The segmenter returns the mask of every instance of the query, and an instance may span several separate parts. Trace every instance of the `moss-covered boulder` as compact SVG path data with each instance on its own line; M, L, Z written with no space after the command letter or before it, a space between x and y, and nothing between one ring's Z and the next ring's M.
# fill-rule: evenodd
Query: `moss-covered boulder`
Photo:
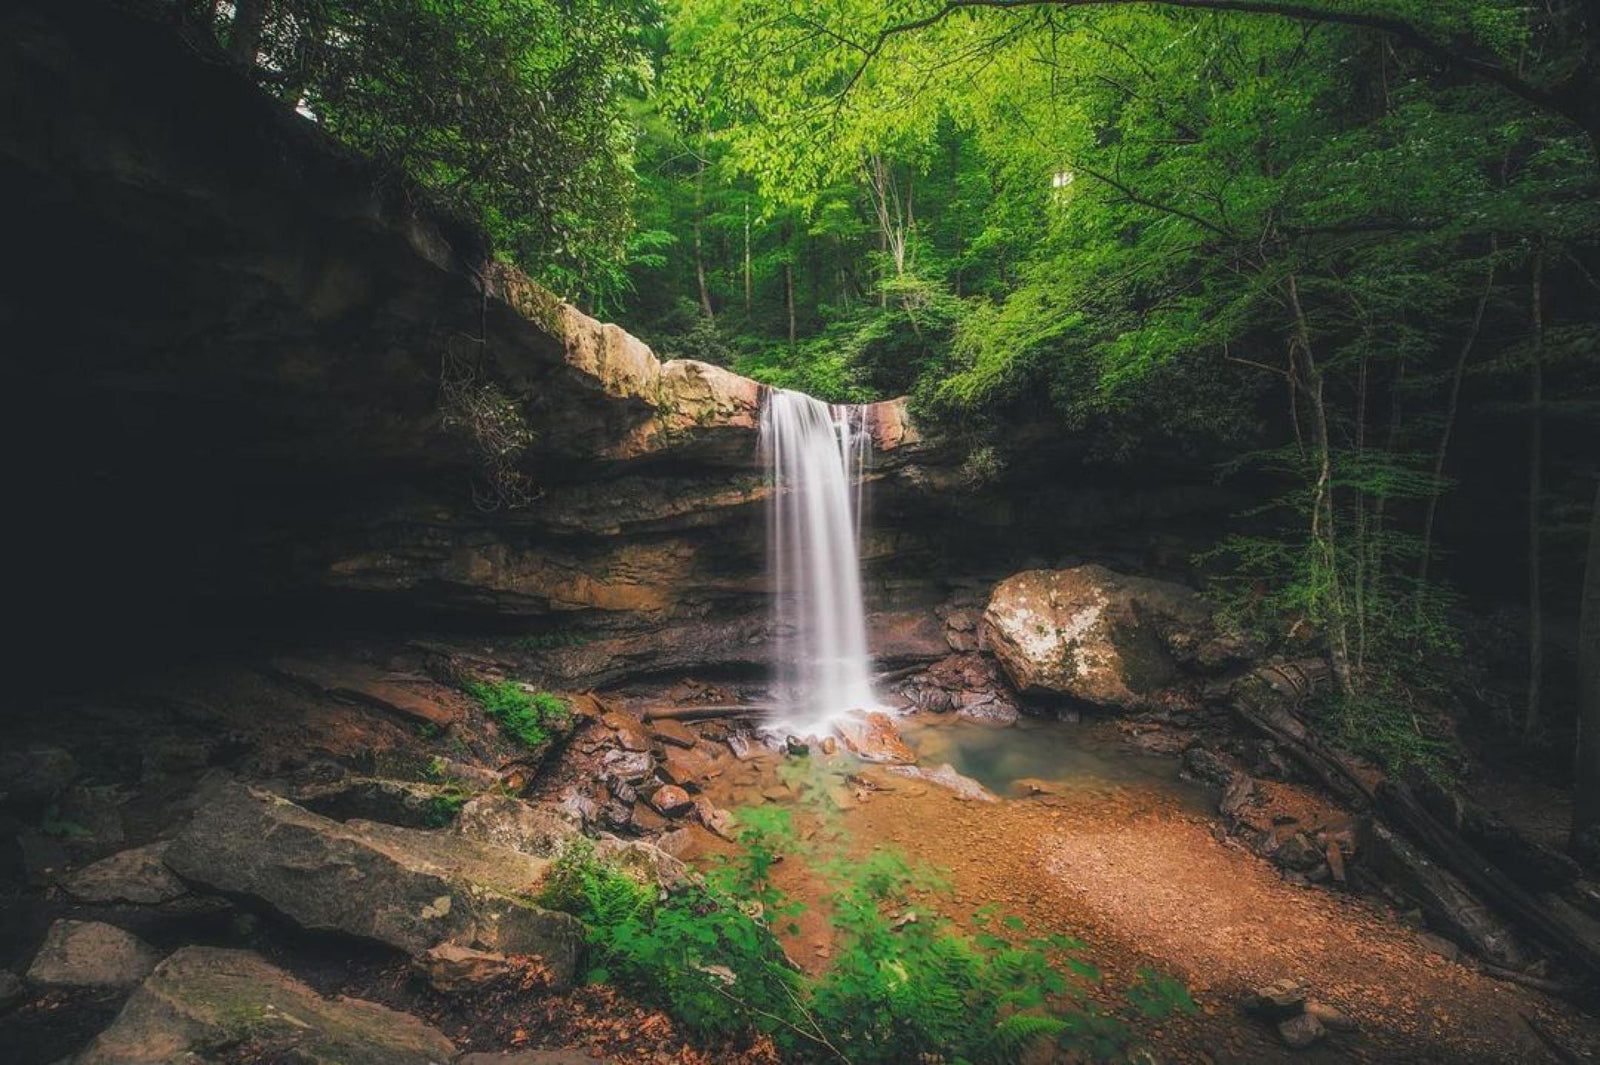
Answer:
M128 1000L115 1021L76 1060L76 1065L160 1065L177 1062L292 1061L306 1065L444 1065L455 1057L456 1049L443 1034L418 1019L371 1002L347 998L325 1000L309 987L250 952L204 947L185 947L161 963Z

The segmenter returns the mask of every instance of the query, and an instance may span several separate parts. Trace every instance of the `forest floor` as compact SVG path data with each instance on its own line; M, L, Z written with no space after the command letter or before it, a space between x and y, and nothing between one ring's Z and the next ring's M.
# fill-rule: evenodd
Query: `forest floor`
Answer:
M802 851L777 865L775 884L808 907L787 949L806 968L823 969L834 949L825 900L831 888L803 853L831 849L859 857L886 846L942 869L950 888L916 900L965 925L975 910L991 904L1022 918L1030 933L1068 933L1091 945L1086 958L1106 974L1091 996L1108 1009L1126 1009L1124 994L1146 968L1184 980L1201 1012L1138 1029L1162 1062L1346 1061L1412 1063L1563 1062L1531 1029L1529 1019L1571 1051L1600 1052L1600 1024L1553 998L1490 977L1438 953L1439 940L1402 924L1391 909L1367 897L1286 882L1274 866L1220 835L1216 819L1197 809L1192 790L1151 779L1058 788L1054 794L992 802L960 798L947 788L873 769L855 775L841 803L839 786L799 784L777 759L763 757L713 785L725 801L759 792L767 802L793 802ZM1303 981L1314 997L1341 1009L1357 1026L1298 1053L1285 1047L1271 1026L1244 1015L1238 1005L1251 988L1282 978ZM836 799L820 804L802 797L823 791ZM704 851L727 849L707 840Z

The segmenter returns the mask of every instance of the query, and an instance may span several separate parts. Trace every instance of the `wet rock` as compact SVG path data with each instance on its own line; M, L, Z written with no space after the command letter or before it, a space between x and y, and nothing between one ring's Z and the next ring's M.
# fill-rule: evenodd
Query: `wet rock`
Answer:
M550 863L533 856L469 839L450 830L425 831L364 821L340 823L307 811L280 797L235 781L216 781L198 795L196 816L168 850L166 861L183 879L258 900L305 929L343 933L381 942L415 956L444 941L509 954L539 954L559 987L570 982L583 939L581 926L569 915L547 911L531 903Z
M943 764L934 769L918 766L891 766L890 771L897 774L914 778L949 789L960 799L969 801L998 802L997 797L980 783L961 774L948 764Z
M785 738L785 750L788 755L799 757L809 755L809 746L805 741L796 736L790 735Z
M1326 1030L1320 1020L1309 1012L1305 1012L1277 1023L1277 1030L1286 1045L1295 1050L1308 1048L1326 1035Z
M566 808L550 805L536 805L507 796L483 795L469 801L461 809L452 826L458 834L480 842L543 858L555 857L567 843L581 834L582 821Z
M677 817L687 813L693 808L692 799L684 789L676 785L669 784L657 789L651 796L649 800L651 806L664 816Z
M165 864L163 857L170 844L165 841L126 850L85 867L64 880L61 887L79 902L103 904L125 903L153 906L171 902L188 894L187 889Z
M1002 693L992 691L958 692L955 697L957 715L964 719L999 725L1013 725L1018 719L1021 713L1015 703Z
M982 621L985 641L1019 691L1066 696L1089 704L1124 710L1159 709L1162 693L1187 673L1212 672L1244 659L1250 650L1241 642L1224 635L1214 622L1211 608L1193 591L1180 585L1118 574L1095 564L1063 570L1032 570L1011 576L995 587Z
M0 801L28 805L48 802L70 786L79 773L76 762L68 751L60 747L35 745L22 748L0 751Z
M760 753L759 748L752 742L748 733L736 730L730 732L725 736L724 740L735 757L741 760L746 760Z
M910 764L916 761L915 752L904 742L892 718L884 712L856 712L841 718L834 727L845 747L865 761L889 764Z
M327 999L251 952L187 946L161 963L128 1000L116 1020L81 1053L74 1065L169 1065L173 1062L214 1060L215 1048L248 1045L255 1061L293 1061L300 1065L435 1065L452 1060L457 1050L443 1034L416 1018L373 1003L350 998Z
M7 1009L20 1000L24 993L22 981L18 976L9 970L0 969L0 1011Z
M698 741L697 737L686 725L679 721L669 719L665 720L653 721L648 723L650 733L654 739L663 744L684 748L694 748Z
M1231 781L1236 771L1226 758L1214 751L1202 746L1194 745L1185 750L1182 757L1183 772L1199 781L1224 787Z
M836 739L832 735L823 737L819 743L819 751L825 756L830 757L836 754L838 749L838 744Z
M717 769L711 757L697 749L669 748L665 753L660 767L662 776L670 783L686 788L695 788L709 778Z
M159 956L153 948L128 932L105 923L58 920L51 925L27 973L30 982L47 986L97 988L128 988L139 984L156 966Z
M1060 784L1036 778L1022 778L1015 781L1013 786L1017 793L1025 797L1048 796L1060 795L1063 790Z
M448 995L469 992L505 978L518 970L509 957L495 952L477 950L453 944L441 944L430 949L413 960L413 967L436 990Z
M639 801L639 791L637 786L616 776L606 777L606 786L609 793L616 802L631 805Z

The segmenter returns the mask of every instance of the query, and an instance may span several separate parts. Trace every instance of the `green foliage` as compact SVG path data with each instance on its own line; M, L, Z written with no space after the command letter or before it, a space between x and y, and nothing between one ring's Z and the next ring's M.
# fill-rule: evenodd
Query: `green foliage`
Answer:
M547 692L527 693L515 682L507 680L492 684L477 682L468 685L467 690L488 716L496 721L504 732L528 748L537 748L549 742L551 726L564 727L570 711L559 697Z
M443 828L454 822L461 809L472 796L469 792L453 785L447 785L442 792L429 798L425 810L425 818L429 828Z
M930 1055L952 1062L1013 1063L1040 1042L1051 1042L1103 1059L1125 1048L1132 1036L1126 1021L1100 1008L1085 993L1102 975L1081 957L1086 945L1065 936L1028 936L1021 920L981 910L970 934L911 902L911 894L942 888L937 875L881 849L864 859L808 854L837 886L828 900L840 946L832 968L818 979L806 978L789 966L774 933L790 929L801 908L772 884L770 872L783 855L804 852L786 808L758 807L739 812L741 853L688 886L664 894L595 859L592 847L581 844L559 858L541 902L580 916L589 932L594 967L589 979L612 982L664 1007L699 1035L724 1039L764 1033L793 1061L844 1060L869 1065L918 1061ZM1148 973L1129 998L1134 1010L1150 1019L1194 1010L1187 994L1176 982ZM823 778L807 773L799 783L822 786Z
M497 248L557 290L573 296L595 296L629 246L633 132L625 101L645 93L654 77L641 46L641 34L655 16L651 5L598 0L480 0L471 4L422 0L267 0L257 72L267 90L277 93L351 147L406 173L439 200L487 229Z

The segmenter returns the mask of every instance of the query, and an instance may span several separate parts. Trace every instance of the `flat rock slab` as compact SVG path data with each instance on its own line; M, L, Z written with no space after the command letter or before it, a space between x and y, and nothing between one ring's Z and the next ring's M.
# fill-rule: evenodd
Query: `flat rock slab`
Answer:
M386 672L360 663L321 661L293 658L278 658L272 663L273 669L283 676L336 696L361 702L423 724L445 727L457 720L459 706L458 697L442 686L426 678Z
M346 933L386 944L416 957L445 941L506 954L539 955L548 969L551 987L570 985L583 939L582 926L569 915L546 910L532 903L550 863L543 859L469 838L450 830L427 831L363 821L340 823L313 813L275 795L237 781L216 781L198 794L196 815L167 853L168 864L183 878L228 893L255 898L306 929Z
M502 795L482 795L466 803L456 817L453 828L458 834L479 842L543 858L555 858L565 844L581 834L581 819L566 809L552 805L537 805Z
M74 898L82 902L105 904L125 903L143 905L161 905L188 895L187 889L163 861L170 844L164 841L124 851L92 864L66 878L61 886Z
M997 797L979 782L961 774L947 763L932 769L919 766L892 766L888 769L895 774L914 778L943 787L955 793L956 798L969 801L994 802L998 801Z
M187 946L163 961L128 1000L118 1017L76 1060L75 1065L171 1065L178 1062L291 1061L305 1065L444 1065L452 1060L457 1050L443 1034L415 1017L370 1002L347 998L325 1000L308 987L251 952Z
M57 920L52 925L26 976L34 983L56 987L123 988L137 986L155 968L160 956L153 948L128 932L105 923Z
M845 747L864 761L886 764L913 764L916 760L916 754L904 741L892 718L883 712L874 711L867 713L856 712L845 716L835 722L834 727Z

